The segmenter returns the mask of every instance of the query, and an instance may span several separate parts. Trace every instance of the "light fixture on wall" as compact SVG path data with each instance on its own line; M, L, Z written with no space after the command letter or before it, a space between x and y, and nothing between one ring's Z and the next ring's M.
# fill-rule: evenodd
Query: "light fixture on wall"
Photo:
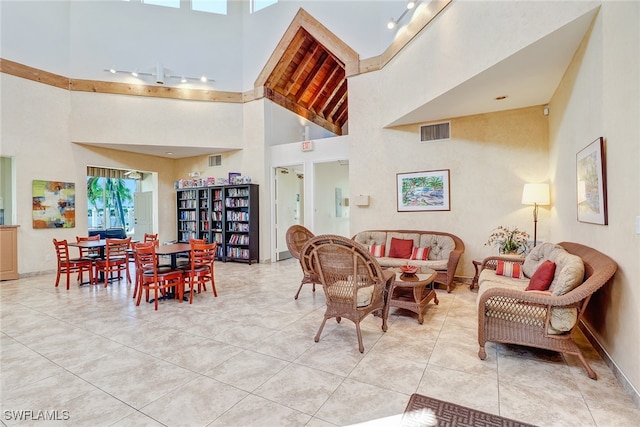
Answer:
M534 247L536 246L537 240L537 228L538 206L541 205L550 205L549 190L549 185L544 183L528 183L524 185L522 197L522 204L534 205L533 213L534 223Z
M114 74L129 74L134 77L140 78L147 77L155 77L155 83L159 85L164 85L167 79L176 80L181 83L186 83L189 81L199 81L203 83L208 83L215 82L215 80L207 78L204 74L199 77L190 77L183 74L179 75L169 74L162 64L158 63L155 67L155 72L140 72L137 68L132 71L113 68L105 69L104 71Z
M417 0L408 0L406 7L401 14L397 19L392 18L388 21L387 26L388 29L394 29L400 21L406 14L408 11L414 9L417 3Z
M124 173L124 175L129 179L135 180L139 180L142 179L143 175L139 172L135 170L131 170Z

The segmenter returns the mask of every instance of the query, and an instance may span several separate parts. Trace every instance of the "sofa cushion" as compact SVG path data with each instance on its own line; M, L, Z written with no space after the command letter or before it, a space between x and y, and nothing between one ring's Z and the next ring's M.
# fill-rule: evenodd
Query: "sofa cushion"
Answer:
M429 247L430 249L428 256L428 260L448 260L451 252L455 249L455 241L450 236L424 233L420 235L419 242L413 246L424 247Z
M408 259L411 257L414 241L411 239L405 239L391 238L391 244L389 253L389 257Z
M420 236L418 233L403 233L393 232L389 231L391 232L387 232L386 242L385 242L387 249L385 256L391 257L390 252L391 245L392 239L410 240L414 242L412 246L419 246Z
M549 260L545 260L536 271L531 278L529 284L525 290L528 291L547 291L553 279L556 267L555 263Z
M355 241L369 247L374 244L382 245L386 244L387 237L387 233L383 231L363 231L355 235Z
M412 249L412 253L410 259L413 260L426 260L428 259L428 255L430 248L426 247L427 248L415 247Z
M384 256L385 252L385 245L383 244L379 245L377 244L373 244L369 246L369 252L375 257L380 257Z
M524 263L524 272L526 277L532 277L540 266L546 260L550 260L556 264L554 276L549 289L553 291L553 295L563 295L582 283L584 276L584 265L582 259L578 256L568 253L562 246L551 243L544 243L535 247L527 256Z
M332 299L337 302L348 303L352 301L354 288L352 280L339 280L327 288L327 292ZM373 285L358 288L356 306L359 307L363 307L367 306L371 303L374 287Z
M411 260L410 264L416 266L420 268L419 273L426 273L427 269L440 270L446 270L448 265L448 260ZM394 267L400 267L407 264L407 259L385 257L376 258L381 267L385 268Z
M522 279L523 277L522 267L520 263L498 260L497 262L496 275L509 277L514 278Z
M505 303L504 299L498 298L495 302L490 300L487 304L488 315L494 317L526 324L538 327L543 327L545 323L547 309L544 307L518 303L514 302L509 304ZM477 301L479 301L481 296L489 289L494 288L506 288L524 291L529 281L528 279L516 279L508 277L496 275L494 270L488 269L484 269L479 276L479 287ZM549 325L547 329L547 333L556 335L565 333L571 330L577 321L577 308L571 308L553 307L550 313Z

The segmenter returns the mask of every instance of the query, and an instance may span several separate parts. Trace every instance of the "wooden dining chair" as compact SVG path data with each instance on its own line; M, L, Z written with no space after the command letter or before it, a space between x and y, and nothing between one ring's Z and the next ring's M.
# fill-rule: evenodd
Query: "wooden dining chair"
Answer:
M82 273L86 270L89 274L89 283L93 283L94 278L93 273L93 265L91 260L80 258L70 258L69 255L68 242L64 240L59 241L53 238L53 243L56 251L57 259L57 271L55 287L58 287L61 274L66 274L66 289L69 290L70 284L70 273L78 273L78 280L82 283Z
M131 237L123 239L106 239L105 255L104 259L99 259L95 262L97 272L103 275L104 279L104 285L106 288L110 280L114 279L114 273L116 273L119 281L122 277L122 273L125 272L128 283L131 283L131 280L128 263L128 251L130 248ZM93 279L97 282L97 277Z
M143 243L136 247L135 252L137 271L140 271L140 280L137 295L136 306L139 306L142 298L143 289L144 291L146 300L149 300L151 290L154 290L154 296L155 310L158 310L158 302L161 294L166 295L167 291L175 287L175 296L182 302L184 290L183 283L183 272L180 270L174 270L170 269L165 271L161 270L158 266L158 259L155 246L153 244Z
M184 278L184 286L189 285L189 302L192 303L194 291L197 285L197 292L206 291L206 283L211 282L214 297L217 297L217 291L215 285L214 263L217 250L217 243L201 243L194 239L190 241L191 248L190 255L190 262L188 266L183 266Z
M100 248L88 248L78 247L79 251L79 258L91 261L94 272L93 277L97 276L95 262L100 256ZM78 243L92 241L99 241L101 235L97 234L92 236L76 236L76 242ZM78 279L82 282L82 272L78 272ZM91 280L90 283L94 283Z

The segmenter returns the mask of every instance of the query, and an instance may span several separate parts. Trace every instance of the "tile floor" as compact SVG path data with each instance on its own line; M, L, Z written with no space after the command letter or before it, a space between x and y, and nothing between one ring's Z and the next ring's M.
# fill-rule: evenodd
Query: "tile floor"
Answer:
M272 264L216 263L217 299L210 293L196 295L193 305L164 300L156 313L151 304L134 305L131 285L121 282L109 286L55 287L53 273L0 283L1 323L1 425L140 426L344 426L349 425L396 426L411 394L415 392L541 426L637 426L640 412L593 349L583 340L586 356L600 377L591 381L575 358L518 347L488 344L486 361L477 358L475 293L460 283L451 294L438 290L439 305L428 305L423 326L418 324L414 313L396 310L391 313L388 332L382 333L380 319L370 315L363 323L365 354L358 353L354 324L329 320L319 343L312 341L324 313L324 298L321 288L314 293L307 284L296 302L293 298L302 274L295 259ZM59 422L17 421L29 411L36 418L40 411L68 420Z

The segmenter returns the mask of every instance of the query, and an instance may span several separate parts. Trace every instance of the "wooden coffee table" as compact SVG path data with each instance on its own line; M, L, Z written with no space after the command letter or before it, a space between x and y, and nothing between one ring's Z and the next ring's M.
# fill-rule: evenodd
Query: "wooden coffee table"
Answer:
M389 288L387 306L387 315L390 307L397 307L409 310L418 314L418 320L419 324L423 324L423 312L429 301L433 300L436 306L439 302L433 286L433 281L437 275L434 270L428 270L428 272L407 276L402 273L396 273L395 279Z

